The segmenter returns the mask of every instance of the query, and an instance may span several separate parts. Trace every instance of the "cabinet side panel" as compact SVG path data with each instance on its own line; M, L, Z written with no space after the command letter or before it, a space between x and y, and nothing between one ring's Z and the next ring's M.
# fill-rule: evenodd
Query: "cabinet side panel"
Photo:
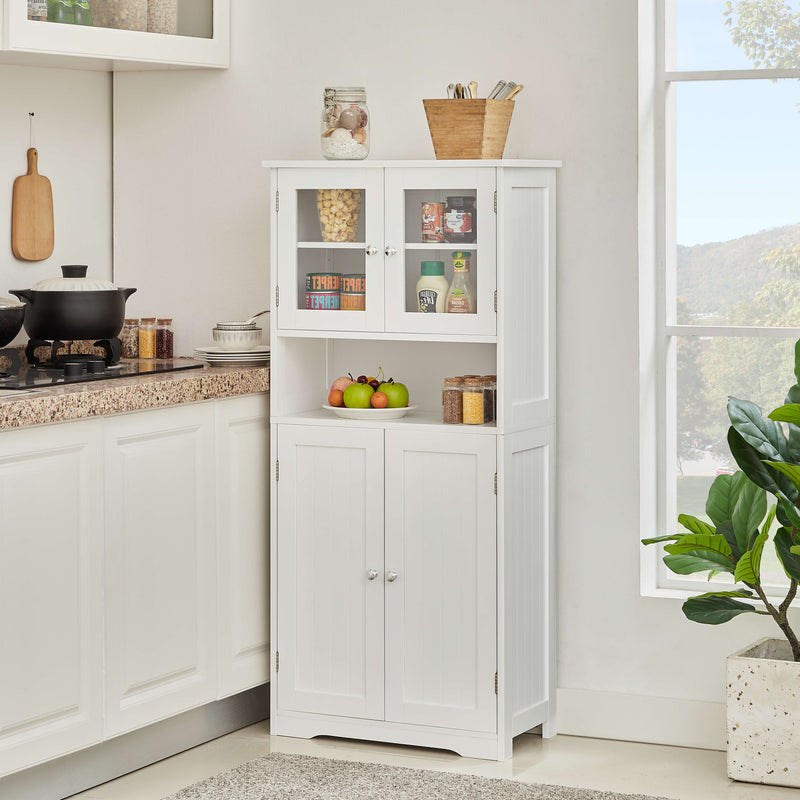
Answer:
M553 311L554 307L554 259L552 229L554 222L554 185L551 171L501 170L500 194L502 207L498 253L500 268L498 272L498 341L503 391L498 398L505 430L511 431L547 423L554 413Z
M514 736L544 721L548 713L547 707L554 678L552 666L552 631L554 610L551 606L550 542L551 518L550 460L552 446L541 430L507 438L503 497L504 509L504 631L505 653L504 678L506 719Z

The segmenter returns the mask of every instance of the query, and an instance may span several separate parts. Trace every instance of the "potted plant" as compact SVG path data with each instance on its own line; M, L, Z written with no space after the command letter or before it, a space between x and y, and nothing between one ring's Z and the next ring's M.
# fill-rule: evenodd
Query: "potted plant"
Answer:
M686 600L681 608L688 619L702 624L722 624L745 612L771 616L782 633L782 638L766 638L727 658L728 776L736 780L800 787L800 643L787 615L800 583L800 339L795 346L795 384L789 388L786 403L765 417L761 408L752 402L729 398L727 410L731 424L727 438L730 451L740 470L716 477L709 491L705 510L710 522L682 513L677 519L688 532L641 540L646 545L664 542L664 562L671 571L683 575L707 572L709 579L722 572L732 576L731 589L707 592ZM761 580L761 556L770 536L790 584L780 602L767 596ZM776 498L770 505L768 495Z

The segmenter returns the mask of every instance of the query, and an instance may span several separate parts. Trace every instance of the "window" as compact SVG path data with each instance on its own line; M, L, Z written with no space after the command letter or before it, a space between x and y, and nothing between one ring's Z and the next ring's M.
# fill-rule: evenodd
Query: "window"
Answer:
M642 537L676 532L678 511L703 516L708 487L718 473L737 469L727 450L727 396L755 401L768 411L782 403L793 378L794 344L800 336L800 3L775 0L640 0L640 217ZM655 547L643 549L642 591L649 594L694 591L705 576L676 577L665 568ZM767 580L779 585L786 579L773 553L762 567Z

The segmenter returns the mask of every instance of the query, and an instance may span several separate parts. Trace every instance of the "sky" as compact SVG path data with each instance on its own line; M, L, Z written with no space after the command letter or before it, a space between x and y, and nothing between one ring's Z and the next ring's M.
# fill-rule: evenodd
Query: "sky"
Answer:
M771 228L800 222L800 80L763 81L748 80L727 84L723 82L690 82L677 85L677 173L678 199L677 242L684 245L727 240ZM732 42L723 15L726 0L677 0L677 68L695 70L753 68L743 52ZM789 3L796 13L800 8L800 2Z

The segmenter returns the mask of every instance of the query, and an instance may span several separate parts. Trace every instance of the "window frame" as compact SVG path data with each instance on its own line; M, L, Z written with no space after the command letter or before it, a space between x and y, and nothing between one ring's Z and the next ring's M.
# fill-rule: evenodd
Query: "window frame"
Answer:
M676 234L676 168L675 85L686 82L699 81L769 80L783 78L800 79L800 69L675 70L675 57L675 0L639 0L638 176L639 248L639 376L640 538L663 536L679 530L674 504L674 491L668 486L673 474L667 464L674 463L676 406L675 355L677 336L800 338L800 328L678 325L675 318L676 300L675 270ZM669 572L663 564L661 547L640 546L640 591L643 596L684 599L698 592L730 589L730 583L683 578ZM786 589L774 587L777 596L782 597ZM772 587L765 586L770 597Z

